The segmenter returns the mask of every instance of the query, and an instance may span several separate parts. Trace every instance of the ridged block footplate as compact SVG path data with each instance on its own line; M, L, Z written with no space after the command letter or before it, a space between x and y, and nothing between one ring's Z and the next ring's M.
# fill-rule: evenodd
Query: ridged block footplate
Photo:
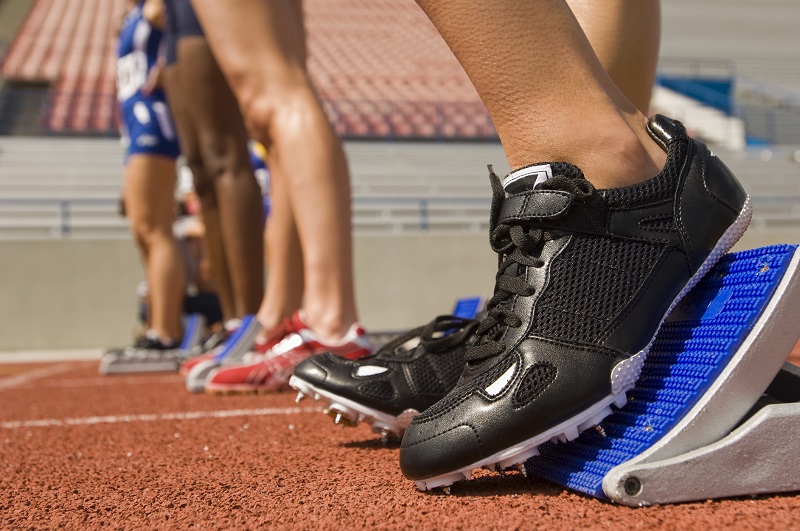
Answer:
M795 323L775 323L785 316L793 315L794 307L781 311L777 299L794 297L794 278L800 256L795 245L779 245L728 254L698 284L674 310L662 327L645 362L641 376L626 405L601 423L602 430L588 430L571 443L541 446L541 455L526 461L528 476L537 476L595 497L607 498L602 481L612 469L635 458L666 459L711 443L727 434L750 408L780 369L797 338Z

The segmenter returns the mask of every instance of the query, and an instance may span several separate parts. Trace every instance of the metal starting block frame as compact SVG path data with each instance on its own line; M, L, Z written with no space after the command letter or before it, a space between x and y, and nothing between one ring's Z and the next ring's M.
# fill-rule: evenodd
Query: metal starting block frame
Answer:
M780 245L727 254L669 315L651 349L637 385L629 395L628 403L605 420L598 429L585 431L579 438L567 444L547 444L540 448L541 454L526 462L526 472L590 495L630 506L670 503L800 490L800 369L785 362L800 337L800 251L796 245Z

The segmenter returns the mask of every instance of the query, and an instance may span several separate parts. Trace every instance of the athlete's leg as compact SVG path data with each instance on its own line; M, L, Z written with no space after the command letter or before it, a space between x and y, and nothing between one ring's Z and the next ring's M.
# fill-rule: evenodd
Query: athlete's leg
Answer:
M205 173L202 177L210 181L199 186L198 193L210 183L216 198L216 211L219 217L220 238L232 288L235 314L239 316L257 313L264 291L263 234L263 211L259 188L254 176L247 151L248 136L237 103L216 63L205 39L201 37L184 37L178 43L178 68L183 98L195 124Z
M564 161L576 164L599 189L635 183L654 176L664 164L665 154L647 135L645 127L646 118L620 91L603 68L571 10L564 0L533 0L522 2L511 0L490 0L483 2L469 2L462 0L418 0L468 74L492 117L512 169L540 161ZM476 38L476 27L485 38Z
M177 66L173 64L165 68L163 75L164 85L180 142L182 153L186 164L192 173L196 191L201 204L201 214L205 228L205 236L210 264L210 269L215 291L219 299L224 321L239 316L236 311L230 275L226 261L220 228L220 221L216 194L203 164L195 126L191 114L186 106Z
M289 203L287 178L277 157L270 156L271 186L270 196L271 208L264 235L265 240L267 271L267 286L261 306L258 313L258 319L263 328L261 337L266 339L266 333L283 319L290 316L301 307L303 295L303 257L297 230Z
M166 157L132 153L129 157L125 170L124 195L127 215L135 238L143 253L149 290L150 312L150 328L158 333L162 342L169 343L178 340L181 334L181 311L185 286L180 256L175 243L172 230L175 208L174 200L175 172L175 162Z
M648 114L651 94L656 72L660 39L660 0L611 0L599 2L595 0L567 0L600 61L614 82L631 102L644 114Z
M215 53L244 111L254 137L270 146L270 152L291 165L291 174L286 174L291 204L300 238L305 266L305 289L304 308L309 325L324 339L340 338L356 319L352 272L350 193L347 163L341 145L325 115L305 71L302 31L293 7L288 1L240 0L222 3L212 0L194 0L194 5Z
M658 116L650 122L610 79L565 0L484 0L418 0L467 72L494 121L513 170L538 161L543 165L510 175L503 183L493 174L491 247L500 255L497 282L486 316L476 330L479 339L466 351L467 369L454 391L412 421L404 435L400 453L401 469L422 488L436 488L472 475L473 468L522 465L548 440L571 440L612 412L611 405L623 406L663 320L679 300L734 243L749 222L748 197L728 169L688 136L680 123Z
M270 159L270 197L271 207L264 233L265 259L267 266L267 286L258 315L259 321L263 328L259 339L266 339L268 331L285 318L289 317L302 306L304 287L303 257L300 241L290 203L286 173L281 166L280 156L272 155ZM306 56L305 29L303 15L302 0L291 0L291 7L300 29L302 49L298 53L305 60Z

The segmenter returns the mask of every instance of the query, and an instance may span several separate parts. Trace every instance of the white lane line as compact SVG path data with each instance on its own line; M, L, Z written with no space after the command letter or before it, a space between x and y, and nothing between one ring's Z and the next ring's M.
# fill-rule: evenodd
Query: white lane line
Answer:
M96 349L52 350L32 350L6 351L0 352L0 364L40 363L41 362L63 362L81 360L94 360L99 361L106 349L94 348Z
M72 363L65 363L26 372L13 376L5 378L0 378L0 389L6 389L18 387L36 380L42 379L72 370L76 365Z
M267 416L317 412L322 410L318 408L307 408L292 407L288 408L270 408L204 411L157 414L99 416L76 418L28 420L0 422L0 428L6 429L42 427L89 426L87 425L160 421L167 420L189 420L213 418L225 418L247 416Z

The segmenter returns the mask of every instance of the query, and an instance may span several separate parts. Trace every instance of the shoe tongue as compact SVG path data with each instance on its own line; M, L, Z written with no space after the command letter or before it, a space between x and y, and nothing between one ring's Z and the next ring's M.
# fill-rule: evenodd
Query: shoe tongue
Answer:
M529 191L535 188L547 188L543 184L550 180L555 176L562 176L571 179L584 179L582 171L577 167L571 164L564 162L547 162L545 163L537 163L520 168L508 174L502 181L503 187L507 194L514 194Z

